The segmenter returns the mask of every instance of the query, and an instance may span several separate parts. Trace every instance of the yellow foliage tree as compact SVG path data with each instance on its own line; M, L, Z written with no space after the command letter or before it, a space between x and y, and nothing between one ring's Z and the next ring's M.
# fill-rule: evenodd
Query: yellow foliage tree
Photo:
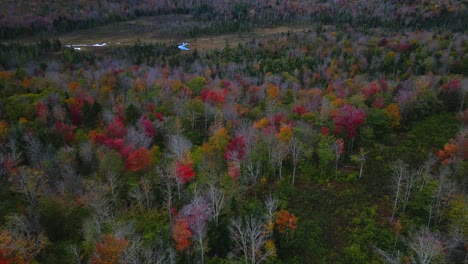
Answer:
M209 140L209 142L217 152L218 151L224 152L224 151L226 147L229 142L230 138L225 127L220 127L215 131L213 135Z
M397 104L393 103L386 108L385 109L386 114L387 114L390 119L391 123L390 124L392 128L394 127L398 127L400 123L400 114L399 107Z
M265 128L268 124L269 122L267 118L265 117L261 118L261 119L257 121L253 124L255 128L260 129Z

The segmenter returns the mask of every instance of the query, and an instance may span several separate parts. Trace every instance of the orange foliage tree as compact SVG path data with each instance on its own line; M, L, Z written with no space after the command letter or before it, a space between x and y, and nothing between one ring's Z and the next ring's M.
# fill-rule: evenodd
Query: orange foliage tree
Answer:
M288 233L288 231L297 229L297 217L293 214L287 211L287 210L282 209L276 213L276 218L275 222L276 226L277 229L280 234L284 234Z
M277 138L282 142L289 142L289 141L292 137L293 136L293 132L291 126L287 125L282 125L284 126L281 126L279 131L276 135Z
M443 150L439 150L437 154L438 154L438 156L444 165L450 164L453 160L454 157L457 152L457 145L454 143L447 143L446 145L445 143Z
M189 224L188 220L184 218L181 218L176 220L173 231L173 239L175 240L176 244L176 248L178 251L182 251L189 247L191 243L190 238L192 234L189 228Z
M280 94L280 89L276 86L268 82L266 90L267 92L268 98L277 98Z
M103 242L97 242L95 245L95 249L96 251L94 256L92 257L91 262L93 264L111 264L124 263L120 259L123 252L128 245L128 241L123 238L118 238L109 234L103 235Z
M143 147L140 148L130 153L127 158L125 167L127 170L134 171L143 171L148 169L151 165L152 159L152 155L151 151Z

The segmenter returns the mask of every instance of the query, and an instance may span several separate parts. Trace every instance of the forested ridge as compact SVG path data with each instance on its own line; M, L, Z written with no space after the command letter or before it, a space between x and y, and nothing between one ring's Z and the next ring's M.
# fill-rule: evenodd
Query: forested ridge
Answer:
M297 0L278 1L274 0L260 0L256 1L242 0L231 1L223 0L188 0L184 1L166 0L80 0L76 1L68 0L36 0L28 1L20 0L18 1L3 1L0 6L0 39L9 39L24 35L39 34L53 35L85 28L91 28L101 25L134 19L142 16L172 14L184 14L191 15L193 19L189 21L175 21L176 26L171 29L174 34L189 36L197 36L205 34L216 34L235 31L248 31L257 26L272 25L283 25L287 23L307 23L316 22L337 24L368 28L373 27L398 28L403 30L408 27L419 28L426 28L449 27L461 31L465 30L466 6L463 1L453 0L436 1L432 0L385 1L381 0L359 1Z
M26 8L24 1L7 2L11 15L30 17L30 24L0 19L0 33L11 42L0 44L0 263L393 263L463 263L467 261L468 233L467 195L468 157L468 38L463 23L467 8L458 1L134 1L76 1L75 6L59 2L34 1ZM172 33L179 36L236 32L266 25L317 23L317 29L260 36L239 45L226 44L224 49L180 51L175 44L138 43L87 51L64 47L57 38L39 38L35 44L16 43L13 38L40 28L49 34L90 27L145 15L157 15L172 13L189 14L193 20L191 30Z

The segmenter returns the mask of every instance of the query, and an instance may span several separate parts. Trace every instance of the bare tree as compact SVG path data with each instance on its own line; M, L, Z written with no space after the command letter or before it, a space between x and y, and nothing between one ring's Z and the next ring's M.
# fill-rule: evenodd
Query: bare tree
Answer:
M466 78L465 78L461 81L461 85L459 91L460 101L461 99L459 111L461 113L463 110L465 103L465 101L468 95L468 79Z
M170 151L178 161L180 159L191 149L192 143L187 139L181 135L173 135L169 137L169 146L168 146Z
M130 192L130 196L136 200L140 208L145 208L148 210L152 209L153 193L152 195L153 188L151 183L149 179L145 178L144 178L142 179L141 179L137 186L134 187Z
M413 190L418 179L421 183L425 185L427 181L426 177L428 177L430 169L432 165L432 159L428 159L418 170L408 171L408 164L400 160L391 165L391 168L393 172L392 181L392 185L395 192L395 198L392 213L392 221L396 210L398 203L401 203L401 209L403 212L405 211Z
M294 187L296 175L296 169L300 158L303 153L303 148L300 141L299 141L297 137L294 136L293 135L289 141L290 152L292 157L293 166L292 179L292 184Z
M429 207L430 211L429 213L428 226L429 226L433 217L435 218L434 224L436 225L440 223L443 217L449 202L454 194L456 190L456 185L448 178L449 172L450 174L448 167L443 167L436 176L437 181L438 185L436 190L433 195L433 199Z
M258 145L260 136L259 135L258 130L253 127L251 123L241 123L237 130L236 129L235 135L243 138L245 142L245 150L244 148L245 154L243 162L242 160L243 173L242 175L244 180L248 183L249 182L256 183L258 177L260 173L260 167L261 163L256 158L256 153L259 152L255 149Z
M60 177L54 181L53 181L49 177L50 181L50 185L52 185L55 187L56 191L63 195L67 193L70 194L76 194L78 193L80 189L81 183L79 176L75 171L72 166L65 164L60 165L62 166L58 166L59 170L60 170L58 174Z
M15 163L19 163L20 162L22 157L22 153L19 150L15 139L9 139L7 145L6 145L10 151L9 152L11 156L10 157Z
M455 219L450 226L449 236L447 245L448 249L447 255L450 257L459 256L464 256L464 262L462 263L467 263L468 257L468 253L463 246L464 245L468 244L468 239L464 233L463 228L464 223L468 220L468 215L463 213ZM465 197L461 199L467 199ZM464 209L466 210L466 206Z
M253 216L243 218L237 218L233 219L230 229L232 238L235 243L235 251L239 251L243 254L244 262L253 264L260 263L266 260L273 252L265 247L270 235L266 225L260 218Z
M267 210L267 214L266 215L268 224L273 224L273 221L274 215L276 211L279 206L279 202L275 197L270 194L265 201L265 206Z
M273 144L272 155L272 160L274 164L278 169L278 173L279 179L281 182L282 178L282 172L283 162L286 157L289 153L289 149L288 149L287 145L283 144L283 142L277 142Z
M402 189L402 185L404 180L407 176L406 175L408 174L407 170L407 166L403 161L399 160L398 160L390 166L393 172L392 177L392 186L395 192L394 196L395 196L393 204L391 219L391 221L393 221L396 211L397 206L399 201Z
M136 129L133 127L131 127L127 129L127 135L126 133L125 139L126 143L135 147L136 148L144 147L147 148L151 145L152 138L144 132L144 128Z
M414 233L411 239L407 241L408 246L414 253L411 257L412 263L425 264L429 264L435 259L443 256L444 247L439 235L432 232L426 227L424 227L418 231Z
M90 165L93 163L94 158L94 154L92 145L90 141L87 141L80 143L78 152L79 156L85 163L85 164Z
M412 191L414 187L415 181L415 177L416 173L413 171L409 172L408 170L407 173L403 176L405 176L403 179L403 197L402 201L403 203L402 208L402 212L405 212L407 204L408 204L411 194Z
M18 171L12 174L9 178L11 184L15 191L21 195L27 202L29 206L33 209L37 208L39 204L39 197L43 194L46 189L46 185L47 179L45 175L40 171L36 170L26 167L20 167Z
M44 149L43 145L37 137L30 135L25 135L24 138L27 144L27 154L30 161L34 168L39 169L41 165L41 161L43 160Z
M418 183L420 191L424 189L428 181L431 177L431 172L433 167L436 163L438 159L437 158L436 156L431 156L422 164L417 172Z
M67 115L65 110L61 105L57 104L53 106L52 110L54 118L58 121L64 122L66 116Z
M351 156L351 160L360 164L359 179L361 179L363 172L363 167L367 157L367 153L365 152L363 148L360 148L359 152L355 155L353 155Z
M192 199L191 203L185 206L181 210L181 214L184 218L188 220L190 229L192 231L193 237L197 244L200 251L201 263L203 264L204 262L205 241L207 225L207 220L211 215L211 209L208 205L208 203L205 199L197 195Z
M176 263L172 256L174 253L168 248L164 245L162 241L158 241L155 245L150 246L144 245L141 237L138 236L131 240L129 245L125 250L123 259L125 263L132 264L155 264Z
M215 186L215 184L211 183L210 183L208 191L208 198L209 204L211 208L212 214L212 216L215 222L216 227L218 226L219 216L224 205L225 201L225 197L224 192Z
M113 171L107 171L105 176L109 187L110 189L111 200L114 202L116 202L118 198L118 192L120 188L121 183L120 182L117 172Z
M79 246L75 245L71 245L67 248L67 252L71 255L72 258L71 263L76 264L80 264L82 263L83 253L82 249Z
M339 160L342 154L344 146L344 143L342 139L338 139L334 141L332 145L334 156L335 154L335 179L337 176L338 166Z
M400 252L398 251L396 255L391 254L380 249L376 247L375 246L375 251L380 255L382 256L386 263L391 264L400 264L401 262Z
M159 169L158 170L166 190L165 195L165 199L166 207L168 214L170 222L172 228L173 224L172 213L173 204L174 200L173 188L177 185L177 180L174 174L169 173L163 168Z
M256 183L258 178L260 174L260 170L261 162L259 161L254 161L252 157L249 155L244 163L244 167L246 179L249 183L250 181L254 184Z
M92 208L95 212L95 224L99 225L109 219L113 218L113 214L108 197L109 189L110 189L108 185L100 182L92 181L87 183L87 188L88 192L86 194L86 199L88 200L90 208Z
M21 162L21 158L22 154L18 149L16 144L16 140L12 139L9 139L8 143L3 146L5 146L4 148L0 147L0 177L2 177L6 176L10 169L14 168L16 166Z
M121 239L125 239L129 237L136 232L132 223L118 222L117 221L113 223L112 229L115 237Z
M245 142L245 150L246 154L250 154L249 153L255 146L258 141L259 136L258 134L258 130L253 127L251 122L241 122L241 123L238 127L235 132L235 135L238 136L243 137L243 138Z

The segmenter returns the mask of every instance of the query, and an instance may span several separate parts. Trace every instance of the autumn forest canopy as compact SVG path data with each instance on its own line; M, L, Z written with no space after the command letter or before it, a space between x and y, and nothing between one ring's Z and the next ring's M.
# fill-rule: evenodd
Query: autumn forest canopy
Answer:
M468 256L468 36L466 31L467 9L462 1L415 0L411 1L247 0L154 0L36 1L2 1L0 11L0 264L35 263L363 263L466 263ZM142 42L78 49L63 44L63 35L147 17L169 16L175 19L173 24L147 25L166 38L176 39L239 34L262 28L287 28L271 34L258 34L246 41L226 42L222 48L179 50L177 41ZM291 30L298 27L309 26L307 30Z

